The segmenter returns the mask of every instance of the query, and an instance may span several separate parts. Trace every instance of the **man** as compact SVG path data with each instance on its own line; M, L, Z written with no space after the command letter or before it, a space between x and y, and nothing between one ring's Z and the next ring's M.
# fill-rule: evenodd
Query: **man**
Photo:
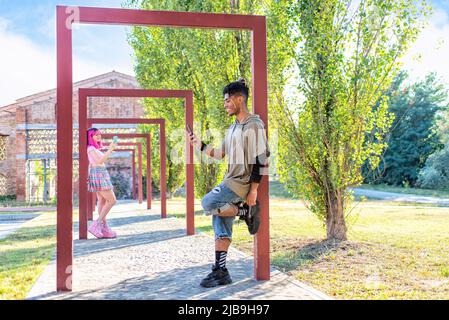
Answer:
M245 221L251 234L256 234L260 225L259 204L257 200L257 191L262 175L262 170L267 167L267 160L269 154L266 135L263 122L258 115L250 114L247 107L249 90L244 79L232 82L223 89L224 101L224 107L229 116L235 116L235 122L229 127L221 148L215 149L207 145L190 132L191 144L209 156L220 160L226 155L228 159L228 169L223 182L204 197L202 203L205 213L212 216L212 220L215 236L215 263L210 274L200 282L202 287L212 287L229 284L232 280L226 267L226 259L228 250L232 240L232 234L233 222L236 216Z

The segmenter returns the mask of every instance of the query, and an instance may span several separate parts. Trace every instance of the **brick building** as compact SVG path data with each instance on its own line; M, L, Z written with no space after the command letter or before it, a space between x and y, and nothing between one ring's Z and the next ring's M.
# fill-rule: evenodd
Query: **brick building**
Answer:
M53 199L55 194L56 158L56 127L55 114L56 88L19 99L14 103L0 108L0 196L15 195L18 201L47 201ZM137 82L134 77L113 71L108 73L74 83L73 101L74 143L74 192L76 198L78 187L77 170L78 158L78 88L139 88ZM143 116L143 109L137 98L97 98L89 98L88 117L107 118L138 118ZM112 170L111 177L119 172L129 184L129 193L131 189L131 157L129 153L121 152L115 152L108 163ZM137 132L136 125L97 125L104 132L115 132L132 133Z

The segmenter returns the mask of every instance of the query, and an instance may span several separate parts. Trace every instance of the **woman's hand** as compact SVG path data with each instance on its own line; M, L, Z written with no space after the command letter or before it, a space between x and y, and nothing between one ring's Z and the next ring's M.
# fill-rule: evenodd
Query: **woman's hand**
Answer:
M109 145L109 148L112 152L117 146L117 142L113 142Z

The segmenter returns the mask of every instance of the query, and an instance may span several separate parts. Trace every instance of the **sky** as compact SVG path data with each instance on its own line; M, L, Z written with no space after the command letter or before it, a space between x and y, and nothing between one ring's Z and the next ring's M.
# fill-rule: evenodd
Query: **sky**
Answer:
M122 0L74 0L70 1L62 0L0 0L0 107L9 104L20 98L42 91L56 88L56 46L55 15L56 5L68 5L107 7L121 7ZM114 70L134 76L132 55L133 51L126 41L126 28L119 26L75 25L73 35L73 56L74 82Z
M17 99L45 90L54 89L56 82L55 17L55 5L71 5L105 7L120 7L124 0L55 0L0 0L0 107L12 103ZM132 55L133 51L126 39L127 28L118 26L76 25L73 35L73 44L74 82L114 70L134 76ZM444 82L449 83L449 0L431 0L434 7L434 14L416 42L403 59L404 66L415 79L421 79L431 71L436 71Z

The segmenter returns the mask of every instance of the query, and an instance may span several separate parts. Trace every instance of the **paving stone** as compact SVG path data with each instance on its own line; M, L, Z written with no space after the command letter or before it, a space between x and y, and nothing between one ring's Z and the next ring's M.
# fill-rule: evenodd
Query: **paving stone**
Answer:
M265 299L331 299L324 294L273 268L270 281L254 281L253 276L253 258L231 247L228 255L227 266L234 282L230 285L207 289L199 285L202 278L209 273L215 255L213 238L203 233L186 237L185 220L176 218L160 219L159 215L150 211L136 210L133 204L118 205L110 215L109 224L118 234L118 239L102 239L74 240L73 292L55 293L56 269L54 260L44 271L28 294L28 299L40 299L111 300L155 300L244 299L252 300Z

